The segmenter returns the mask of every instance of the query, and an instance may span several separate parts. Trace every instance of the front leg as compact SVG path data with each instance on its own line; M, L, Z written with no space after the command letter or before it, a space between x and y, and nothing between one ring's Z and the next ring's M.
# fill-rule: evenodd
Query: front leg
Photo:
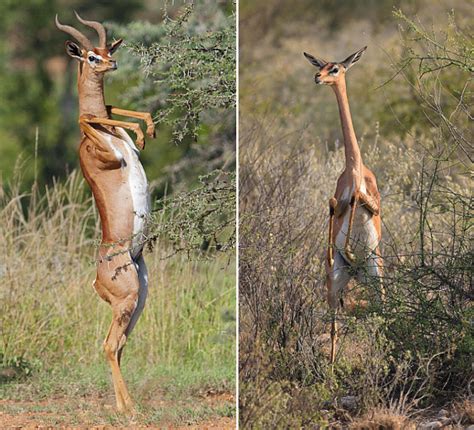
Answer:
M89 118L85 116L81 116L79 120L80 129L86 138L87 138L94 143L93 150L94 148L95 157L110 168L117 168L121 166L123 158L122 154L114 149L111 145L104 142L104 136L95 129L88 121ZM88 144L87 151L91 150Z
M140 149L144 149L145 143L144 136L142 131L139 125L135 123L119 121L106 118L90 117L92 118L85 118L84 121L90 124L95 124L109 126L120 127L125 128L131 130L135 133L137 137L136 144Z
M350 238L352 231L353 223L356 209L359 198L359 192L356 191L352 197L350 203L351 208L347 234L345 244L345 254L350 262L355 262L355 257L351 249L350 244Z
M372 196L368 194L361 192L359 192L359 198L361 202L361 206L363 206L368 210L374 215L376 215L376 216L380 214L380 194L377 192L376 196Z
M329 216L330 214L329 221L329 237L328 244L327 257L328 263L330 268L332 268L334 261L334 254L333 256L334 248L333 232L334 216L337 205L337 201L335 197L332 197L329 201Z
M109 105L106 106L108 113L123 116L127 116L133 118L137 118L142 120L146 122L147 128L147 136L154 138L156 137L155 129L155 125L153 121L150 113L144 112L140 112L122 109Z

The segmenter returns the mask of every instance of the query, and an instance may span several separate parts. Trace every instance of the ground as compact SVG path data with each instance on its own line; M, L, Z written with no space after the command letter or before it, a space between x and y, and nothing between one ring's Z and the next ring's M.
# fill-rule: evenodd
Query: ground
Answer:
M135 413L131 416L118 413L115 407L115 399L109 371L105 363L96 363L92 366L85 366L76 368L37 370L28 375L18 375L18 369L11 368L0 370L0 429L37 428L69 428L82 429L145 428L149 429L168 428L214 428L231 429L235 428L236 397L235 393L234 372L226 367L212 366L208 369L193 369L183 364L173 366L158 366L136 369L132 373L130 360L124 367L128 387L135 404Z
M95 429L136 428L156 429L160 428L179 429L200 429L207 428L232 429L236 427L236 422L233 413L235 409L235 397L233 393L227 392L212 392L198 393L191 397L187 397L182 401L171 401L164 397L151 399L141 404L135 416L129 418L116 413L114 407L114 398L110 395L102 395L98 393L84 397L73 398L55 397L40 401L14 400L0 400L0 428L4 429L33 428L91 428Z

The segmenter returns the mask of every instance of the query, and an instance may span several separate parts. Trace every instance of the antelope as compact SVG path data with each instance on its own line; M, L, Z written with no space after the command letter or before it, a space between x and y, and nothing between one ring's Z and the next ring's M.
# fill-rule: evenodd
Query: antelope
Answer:
M143 310L148 292L148 280L147 269L142 253L146 230L146 223L150 208L147 178L139 158L139 149L144 149L145 143L143 132L138 124L110 119L113 114L144 120L147 126L147 136L155 137L154 123L149 113L131 111L105 105L103 80L105 73L117 69L117 62L111 57L122 42L122 38L107 45L105 28L100 22L83 20L75 11L76 18L83 24L94 29L99 35L99 46L95 48L85 35L73 27L61 24L56 14L55 23L57 28L75 38L80 45L70 41L65 42L66 53L78 62L79 125L81 133L79 152L81 170L92 191L98 210L101 222L102 236L98 251L96 280L92 284L98 295L112 307L112 321L104 343L105 354L111 369L117 409L121 411L133 411L133 404L120 370L120 362L124 346ZM132 130L136 135L135 143L124 129Z
M334 90L338 105L344 141L345 155L345 169L338 179L335 194L329 201L329 239L325 264L326 270L327 302L332 311L331 332L331 347L330 360L331 364L335 363L337 336L337 314L339 302L343 291L352 277L356 276L360 282L366 282L371 279L375 279L380 283L382 301L384 296L382 281L383 271L383 262L380 252L381 231L380 198L375 176L363 163L353 126L346 89L345 75L349 68L359 60L367 47L364 47L351 55L341 62L328 62L303 52L309 62L318 69L314 77L316 85L329 85Z

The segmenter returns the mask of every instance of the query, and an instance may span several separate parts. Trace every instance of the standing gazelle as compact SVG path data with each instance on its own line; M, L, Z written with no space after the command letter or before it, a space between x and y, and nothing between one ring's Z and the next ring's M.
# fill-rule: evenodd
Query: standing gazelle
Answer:
M105 72L117 69L117 62L111 57L123 40L107 45L105 28L98 22L82 20L76 12L77 19L83 24L96 30L99 36L99 47L94 47L87 37L73 27L60 24L56 15L56 28L73 36L82 46L70 41L66 41L66 53L79 62L78 72L79 122L82 138L79 149L80 166L85 177L92 190L101 220L102 238L98 253L97 275L93 285L100 297L111 305L113 314L111 326L104 342L106 356L111 368L117 407L120 411L133 410L133 404L120 371L120 358L126 341L133 329L144 307L148 288L147 269L142 254L145 224L150 211L147 179L139 158L138 147L144 149L144 136L138 124L110 119L111 113L145 120L147 127L147 134L154 137L154 124L150 114L119 109L105 104L103 82ZM123 128L133 130L137 137L137 147Z
M383 297L382 275L383 271L383 261L380 254L379 245L381 238L380 198L374 174L363 164L352 122L346 90L345 74L350 67L360 59L366 46L339 63L325 61L304 53L309 62L319 70L314 76L316 84L330 85L334 90L338 104L344 140L345 154L345 169L338 179L335 194L329 201L329 242L327 251L326 270L327 275L328 301L333 313L331 331L331 364L335 361L337 334L336 318L340 295L355 273L360 280L374 278L379 280Z

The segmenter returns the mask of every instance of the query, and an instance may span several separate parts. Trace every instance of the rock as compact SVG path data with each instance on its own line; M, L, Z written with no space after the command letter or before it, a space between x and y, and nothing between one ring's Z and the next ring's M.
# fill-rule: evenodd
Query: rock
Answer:
M464 430L474 430L474 425L470 425Z
M357 406L357 400L356 396L343 396L345 397L341 397L340 401L342 408L346 409L347 410L355 410Z
M418 430L433 430L440 429L444 426L443 425L441 422L437 421L433 421L431 422L423 423L422 422L418 428Z
M0 368L0 384L3 382L8 382L6 381L12 380L20 376L20 373L17 368L11 367Z
M438 412L437 417L439 418L443 418L448 416L449 414L447 410L443 409L442 409Z

